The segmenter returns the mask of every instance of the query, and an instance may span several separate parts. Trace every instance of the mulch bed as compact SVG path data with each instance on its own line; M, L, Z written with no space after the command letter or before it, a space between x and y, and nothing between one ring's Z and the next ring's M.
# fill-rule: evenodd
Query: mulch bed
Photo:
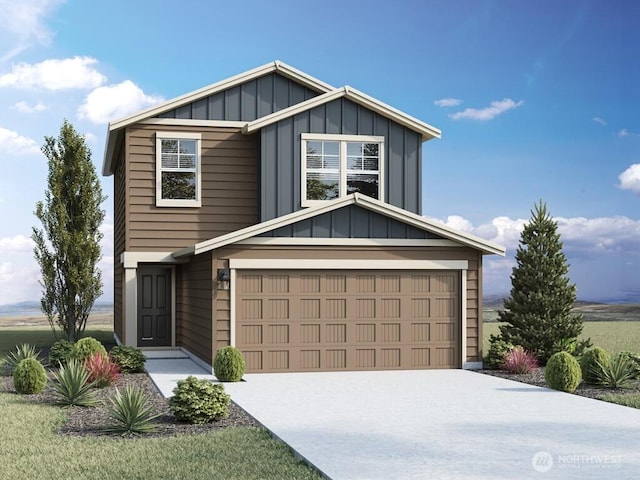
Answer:
M258 422L232 401L229 406L229 417L212 423L196 425L180 422L170 413L167 400L161 395L147 374L122 374L111 386L101 389L95 389L98 399L104 402L109 402L108 398L114 394L116 386L121 390L127 385L133 385L144 390L147 396L149 404L153 406L154 412L160 415L156 422L158 428L155 433L144 434L144 438L155 437L169 437L186 434L196 434L205 433L229 427L242 426L260 426ZM108 424L108 417L105 409L101 405L96 407L79 407L75 406L65 407L67 414L67 419L59 429L59 434L80 437L94 436L123 438L120 434L106 433L100 430ZM36 402L55 404L55 397L50 381L41 394L23 396L28 400ZM0 383L0 390L15 393L12 378L5 376Z
M546 384L544 377L544 368L538 368L527 374L513 374L499 370L479 370L478 372L519 382L549 388ZM635 380L631 388L619 389L616 390L582 383L579 385L574 394L590 398L599 399L603 395L611 393L620 394L640 394L640 381Z

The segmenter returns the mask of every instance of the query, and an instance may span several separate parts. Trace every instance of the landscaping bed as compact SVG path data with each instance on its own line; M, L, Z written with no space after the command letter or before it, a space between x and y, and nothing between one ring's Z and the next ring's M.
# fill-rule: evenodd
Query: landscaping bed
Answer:
M207 424L191 424L180 422L170 413L167 401L159 392L147 374L143 373L120 375L112 385L101 389L95 389L98 398L103 402L109 402L108 398L112 397L115 392L116 387L121 390L128 385L132 385L144 391L154 412L161 416L156 419L157 431L153 433L144 434L144 438L155 437L170 437L185 434L193 434L204 433L229 427L242 426L260 426L259 423L232 401L229 405L229 417ZM66 411L66 418L63 424L59 427L58 432L63 435L80 437L93 436L109 436L121 438L120 434L106 433L101 430L109 423L106 411L100 403L97 407L80 407L76 406L64 407ZM50 379L42 394L30 395L23 395L24 401L38 402L50 404L55 403L55 398ZM0 383L0 390L15 394L12 377L5 375Z
M631 384L629 388L619 389L612 389L583 383L581 383L573 394L595 399L612 402L613 398L602 398L609 396L616 398L622 398L627 397L631 400L640 397L640 380L634 380ZM544 368L535 368L531 373L523 374L514 374L499 370L480 370L477 372L537 386L548 388L544 376ZM639 400L636 408L640 408L640 402ZM613 403L622 403L619 401L613 401Z

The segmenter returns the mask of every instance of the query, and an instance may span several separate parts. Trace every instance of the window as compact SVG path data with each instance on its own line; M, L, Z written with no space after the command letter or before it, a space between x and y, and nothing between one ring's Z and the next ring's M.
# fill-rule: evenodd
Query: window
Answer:
M342 135L302 134L302 206L309 206L325 201L336 199L357 192L383 201L383 165L384 137Z
M201 206L200 151L201 135L197 133L177 132L157 132L156 137L156 206L174 206L197 207Z

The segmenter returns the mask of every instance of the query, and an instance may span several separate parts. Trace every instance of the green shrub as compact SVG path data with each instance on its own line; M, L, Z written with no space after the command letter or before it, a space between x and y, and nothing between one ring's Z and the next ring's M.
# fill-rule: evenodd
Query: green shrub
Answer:
M228 416L228 407L230 400L230 396L225 393L223 384L214 384L206 379L200 380L193 376L189 376L184 380L178 381L177 386L173 389L174 396L169 399L169 409L178 420L194 424L208 423Z
M72 354L73 358L80 360L84 360L96 353L107 355L105 347L96 339L92 337L86 337L77 341L73 346Z
M595 347L585 351L583 355L579 358L579 362L583 379L585 383L592 384L598 383L598 376L600 368L600 365L606 366L610 366L610 355L602 347Z
M40 354L41 353L35 346L28 344L22 344L16 346L14 350L7 355L3 365L3 369L8 375L12 375L19 362L28 358L39 360Z
M45 370L41 362L34 358L25 358L17 364L13 373L13 380L14 386L17 392L23 394L36 394L42 392L47 382L47 378Z
M491 369L499 369L503 362L505 355L514 349L514 345L503 340L501 336L492 334L489 339L490 347L488 352L484 359L484 368Z
M84 364L89 374L89 382L93 382L96 388L103 388L113 383L119 375L119 371L118 364L108 355L96 353L85 359Z
M635 354L631 352L625 351L620 354L630 359L633 364L634 374L634 378L639 379L640 379L640 355Z
M121 372L124 373L143 373L146 360L146 357L141 349L133 347L120 345L111 349L110 354L118 364Z
M66 365L61 365L58 371L53 373L54 381L53 385L57 402L63 405L72 405L88 407L94 406L98 403L93 388L94 384L89 381L89 374L82 361L71 358Z
M635 376L635 366L633 361L627 356L623 354L618 354L611 359L610 362L603 364L598 362L598 369L595 370L596 374L596 383L608 388L616 389L628 387Z
M241 380L244 374L246 366L244 359L241 353L237 348L230 346L226 346L219 350L216 355L214 362L214 372L216 377L223 382L236 382Z
M124 434L137 434L150 433L157 430L157 426L154 421L160 416L153 413L153 408L147 404L148 402L145 392L128 384L122 394L116 387L116 391L113 397L109 398L110 404L105 406L111 423L102 430L108 432L112 432Z
M550 357L546 365L545 372L545 380L548 386L556 390L572 393L575 391L581 380L581 371L580 366L575 358L568 353L563 351L555 354Z
M56 367L60 365L66 365L68 361L72 358L73 354L73 349L74 343L66 339L62 339L55 342L52 346L49 352L49 362L51 366Z

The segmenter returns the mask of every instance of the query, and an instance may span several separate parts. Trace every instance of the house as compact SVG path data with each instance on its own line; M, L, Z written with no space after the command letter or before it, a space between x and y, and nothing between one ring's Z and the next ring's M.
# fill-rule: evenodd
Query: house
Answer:
M504 248L422 217L422 143L440 137L441 131L351 87L335 88L283 63L276 61L109 123L102 174L114 177L114 331L118 343L146 348L181 349L210 369L217 350L231 344L242 350L249 372L444 368L478 368L482 359L482 259L487 254L504 255Z

